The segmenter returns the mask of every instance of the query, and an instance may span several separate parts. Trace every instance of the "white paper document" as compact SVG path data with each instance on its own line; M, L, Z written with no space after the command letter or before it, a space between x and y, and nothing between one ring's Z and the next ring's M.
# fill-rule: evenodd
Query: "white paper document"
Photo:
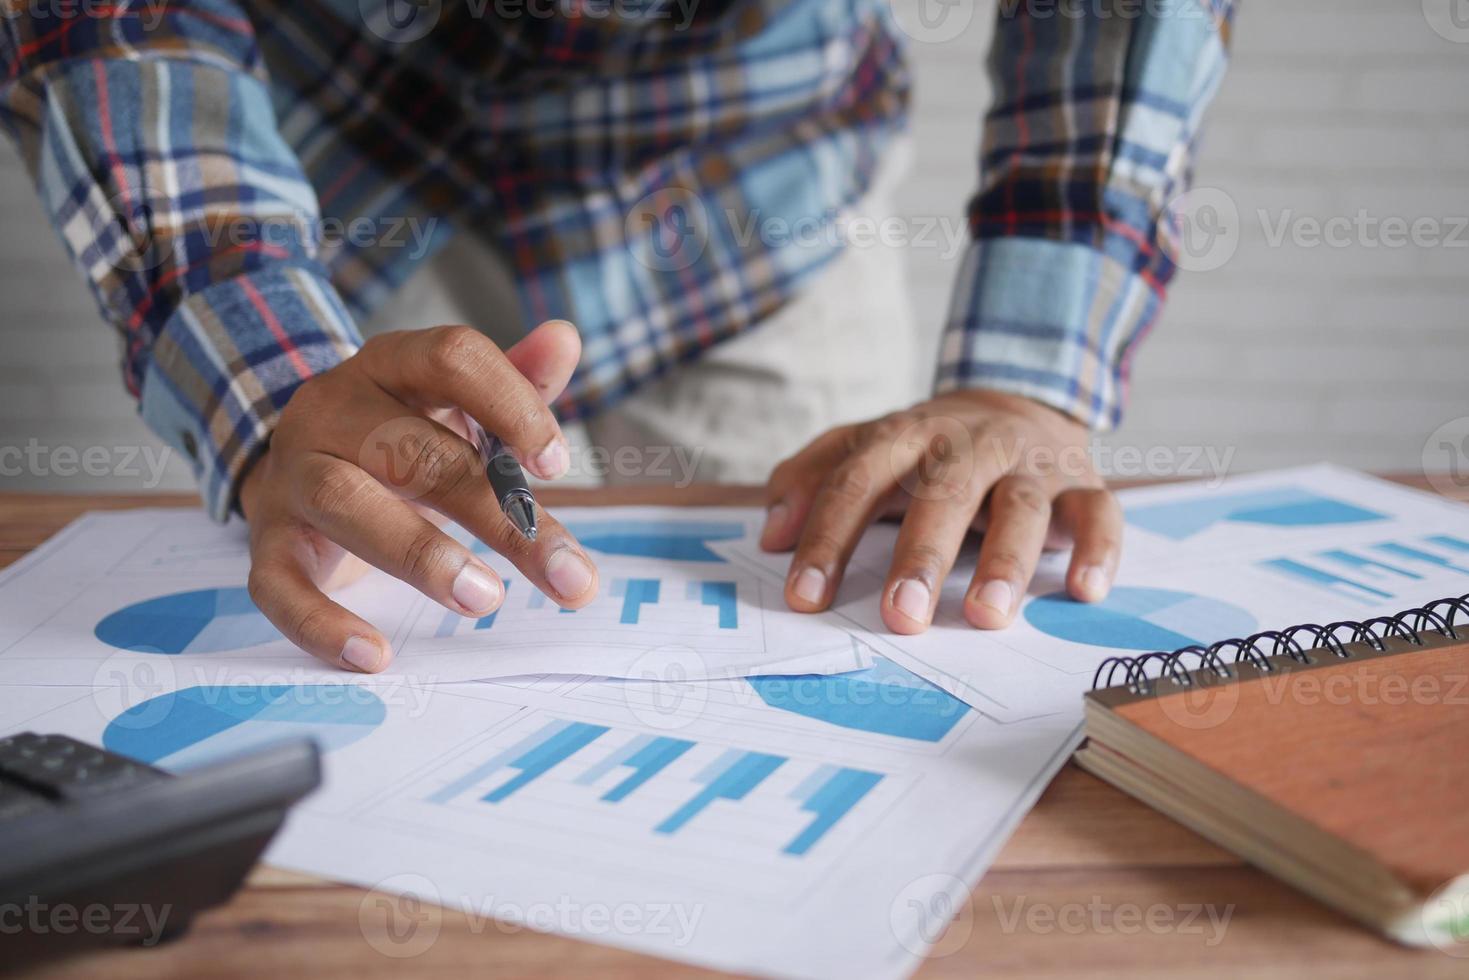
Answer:
M1103 660L1214 642L1304 622L1322 623L1392 614L1445 596L1469 594L1469 507L1336 467L1322 466L1236 477L1214 485L1190 483L1122 492L1127 521L1123 558L1111 596L1092 606L1071 601L1064 595L1065 553L1046 555L1013 626L1001 631L979 631L968 625L959 609L975 568L977 547L965 551L945 585L932 629L915 637L891 634L881 622L878 604L898 536L896 524L870 528L855 552L833 609L867 645L1004 721L1057 712L1078 716L1083 695ZM768 576L772 586L784 582L791 555L763 553L754 539L716 543L722 554Z
M756 511L648 509L558 511L600 563L605 594L588 610L564 614L510 578L506 605L488 622L460 619L382 575L348 589L342 601L383 625L399 652L395 670L372 678L317 668L240 599L246 557L238 534L175 510L88 516L0 578L0 735L19 730L66 733L167 769L187 768L289 735L312 735L325 750L325 785L296 809L266 858L273 864L371 887L358 924L393 955L433 935L381 923L396 895L461 910L490 937L508 922L712 967L772 976L901 978L913 970L1078 739L1084 692L1103 659L1226 639L1292 624L1366 618L1469 592L1469 508L1331 467L1126 492L1126 551L1113 593L1101 604L1074 603L1061 592L1067 555L1048 556L1012 628L973 630L957 612L974 564L967 553L947 585L935 627L919 637L889 635L877 613L896 529L876 526L859 546L832 613L798 617L782 607L787 556L760 553Z
M758 534L758 515L748 509L566 508L557 516L577 533L600 569L601 593L587 608L561 611L507 561L470 541L506 582L506 599L497 613L478 619L463 618L376 570L333 597L381 628L396 650L389 672L427 684L542 673L630 678L737 677L755 673L853 670L852 643L838 624L787 610L780 587L710 551L709 544ZM245 588L249 564L243 527L216 525L194 510L151 510L87 514L0 576L0 683L90 684L99 673L143 663L176 677L207 683L224 665L329 679L342 672L313 660L285 639L252 605Z
M345 683L239 684L156 690L152 675L120 676L111 689L0 686L0 736L21 729L66 733L166 768L192 767L286 735L313 734L326 749L324 787L298 806L265 858L271 864L370 887L360 918L366 940L397 956L432 943L432 926L403 932L435 905L463 911L491 943L507 922L716 968L773 976L897 979L910 973L946 927L1009 834L1074 746L1077 724L1068 718L1002 726L881 658L865 671L836 676L766 677L671 684L582 678L419 686L392 678L360 678ZM409 919L384 922L399 894L424 902Z

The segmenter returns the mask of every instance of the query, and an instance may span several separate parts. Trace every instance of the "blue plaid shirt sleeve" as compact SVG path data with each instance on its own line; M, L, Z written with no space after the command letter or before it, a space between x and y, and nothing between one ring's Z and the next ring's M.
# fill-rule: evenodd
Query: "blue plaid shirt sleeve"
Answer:
M301 382L350 356L360 342L354 324L316 259L318 222L315 192L278 132L251 24L237 4L220 0L171 0L167 5L117 4L104 13L76 5L31 5L0 21L0 113L36 182L45 208L109 323L123 336L123 377L152 430L191 460L210 514L222 521L231 513L239 478L264 447L277 415Z
M1233 0L1162 0L1145 4L1026 4L1002 0L990 65L996 96L985 123L981 163L984 179L968 213L972 232L943 336L936 388L942 391L981 387L1033 397L1101 430L1116 425L1124 407L1131 354L1159 315L1174 265L1177 229L1167 204L1186 188L1201 117L1223 78Z

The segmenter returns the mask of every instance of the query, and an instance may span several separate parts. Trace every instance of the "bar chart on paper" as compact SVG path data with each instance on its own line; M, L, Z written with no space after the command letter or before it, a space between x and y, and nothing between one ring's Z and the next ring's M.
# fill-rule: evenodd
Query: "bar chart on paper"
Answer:
M1368 606L1391 602L1421 602L1451 594L1460 595L1469 590L1469 538L1446 534L1434 534L1397 540L1384 540L1346 547L1324 549L1301 555L1272 558L1259 563L1261 568L1296 583Z
M495 639L540 632L553 626L562 637L583 635L590 639L615 637L617 632L635 628L641 643L661 633L674 637L691 633L740 634L740 583L732 580L662 576L656 577L615 577L589 605L577 610L560 608L543 593L522 580L505 577L506 597L500 610L475 620L450 612L435 611L434 638L477 633Z
M604 860L612 849L625 861L656 862L677 850L681 864L704 865L712 876L733 860L769 869L768 885L778 891L782 875L810 875L803 862L830 860L860 837L869 809L880 810L884 791L899 791L898 780L877 771L798 758L781 753L567 719L536 712L489 739L476 742L400 798L384 805L383 815L506 838L543 835L562 853L585 846L588 860Z
M751 532L742 520L663 516L633 516L618 520L569 516L565 524L596 562L601 577L598 596L578 610L563 609L478 541L470 545L500 572L506 586L506 599L496 612L473 620L432 606L424 609L412 631L416 643L429 645L455 637L469 637L496 647L545 643L549 634L559 643L648 648L671 647L696 648L703 653L769 652L784 655L786 647L772 646L776 630L798 628L808 635L816 627L786 612L778 590L748 571L728 562L709 547L714 543L747 538ZM791 649L801 649L798 636L779 634ZM778 629L769 623L772 614L783 623Z

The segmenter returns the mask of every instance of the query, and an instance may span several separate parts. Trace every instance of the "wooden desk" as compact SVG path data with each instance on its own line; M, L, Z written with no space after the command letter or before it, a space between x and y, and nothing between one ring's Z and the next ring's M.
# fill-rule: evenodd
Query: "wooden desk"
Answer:
M920 975L928 977L1187 977L1424 977L1466 978L1469 962L1433 953L1407 951L1382 940L1069 764L1055 779L986 875ZM439 938L427 952L411 959L386 958L366 942L357 921L365 891L261 867L231 904L200 917L185 940L156 950L111 952L74 960L33 976L87 978L351 976L355 980L400 975L643 978L695 974L691 968L588 943L478 923L477 933L459 912L444 910ZM71 497L0 494L0 566L14 560L85 510L192 503L191 497ZM756 503L756 491L727 488L692 488L686 491L636 490L597 493L596 503ZM1179 922L1200 906L1212 906L1217 917L1230 913L1221 941L1203 913L1186 929L1151 930L1137 924L1166 915ZM543 494L551 506L594 502L584 491Z

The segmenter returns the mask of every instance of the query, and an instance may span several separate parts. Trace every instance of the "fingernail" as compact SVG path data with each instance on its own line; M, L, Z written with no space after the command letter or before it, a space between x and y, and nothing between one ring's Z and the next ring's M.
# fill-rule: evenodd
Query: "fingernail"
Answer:
M976 601L983 605L988 606L1000 612L1007 617L1011 614L1014 602L1014 590L1010 583L1004 580L993 580L984 584L975 594Z
M793 593L803 601L812 604L820 604L824 597L827 579L825 573L815 567L809 567L802 570L796 577L793 584Z
M761 537L763 541L772 537L786 526L790 511L789 506L782 501L769 507Z
M360 671L370 673L375 671L383 655L381 647L373 640L360 636L352 636L345 643L340 656L344 663Z
M482 614L489 612L498 606L502 597L502 590L498 581L485 569L471 561L466 563L454 580L452 587L453 598L463 608L473 613Z
M570 548L561 548L552 554L546 565L546 577L550 586L562 599L575 599L586 593L593 583L594 575L593 569L583 557Z
M1085 598L1091 601L1098 601L1106 595L1110 585L1109 578L1105 570L1099 566L1092 566L1083 570L1079 578L1079 583Z
M915 622L928 623L931 592L927 585L917 579L907 579L900 582L893 595L893 606L904 615Z
M534 458L533 467L539 476L545 479L556 479L565 474L569 467L569 455L566 445L559 439L555 439Z

